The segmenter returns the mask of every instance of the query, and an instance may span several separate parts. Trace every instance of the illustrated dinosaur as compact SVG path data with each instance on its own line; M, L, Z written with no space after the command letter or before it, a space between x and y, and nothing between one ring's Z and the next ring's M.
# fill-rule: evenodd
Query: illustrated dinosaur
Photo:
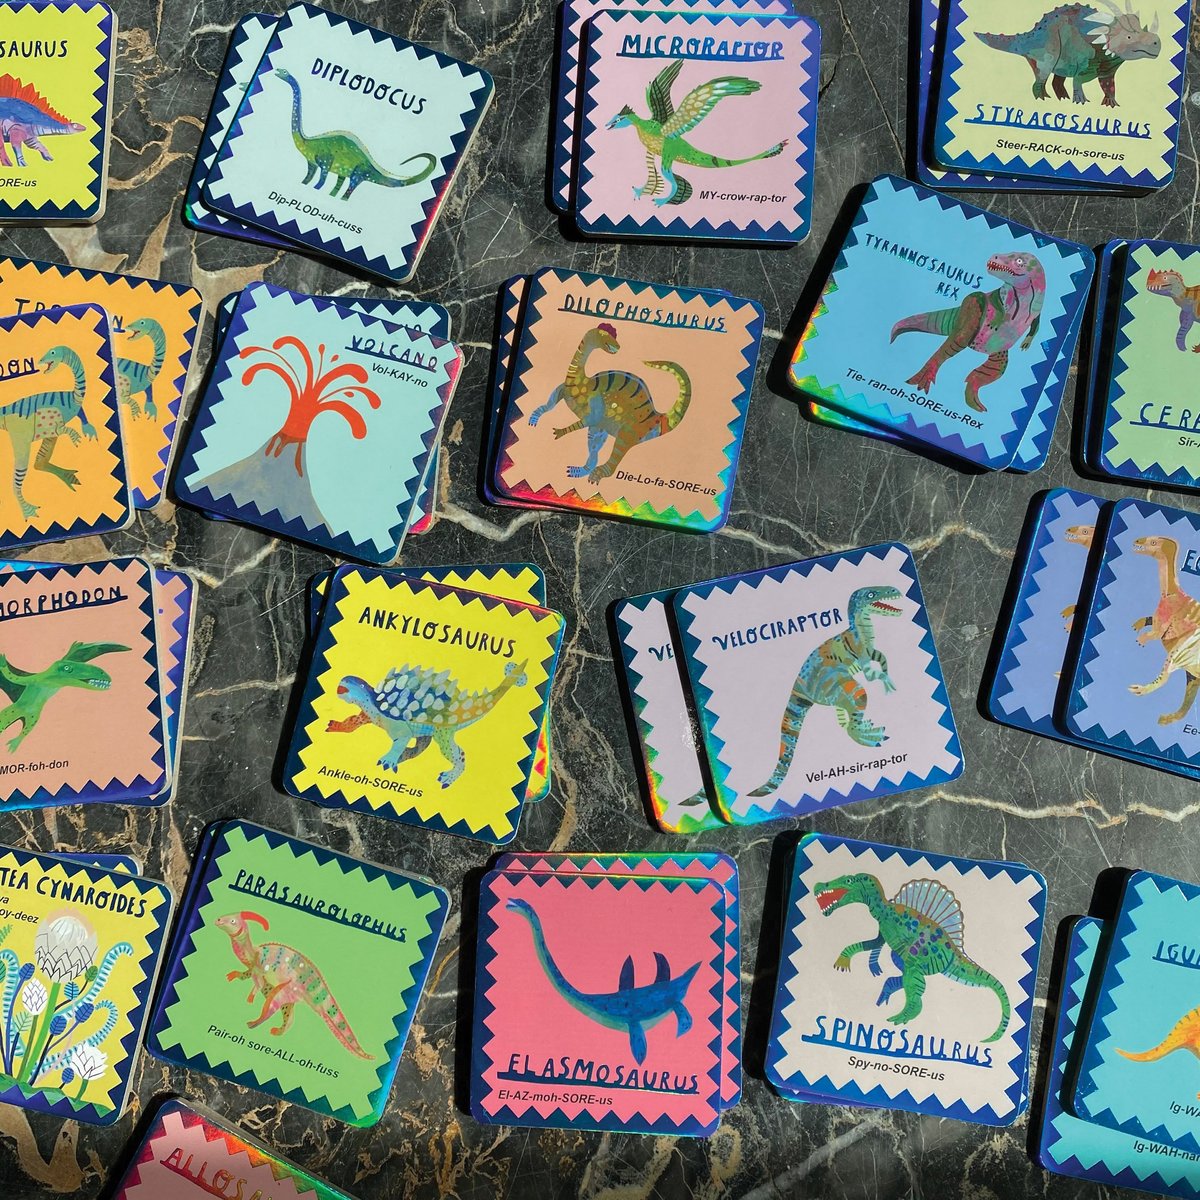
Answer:
M130 323L125 329L132 341L147 336L151 342L154 354L152 362L146 363L122 357L115 359L116 378L119 401L129 407L133 417L138 418L143 411L149 419L157 419L158 413L153 397L153 385L161 371L165 360L167 345L166 335L161 323L151 318L140 318ZM143 410L139 406L136 397L144 393L146 398Z
M1136 1062L1151 1062L1161 1060L1178 1049L1186 1049L1200 1059L1200 1006L1184 1015L1159 1044L1144 1052L1131 1052L1116 1048L1116 1052L1126 1059ZM1200 1100L1200 1091L1196 1096Z
M0 689L10 702L0 712L0 735L17 722L22 722L22 729L8 744L9 752L14 752L35 727L47 703L62 687L76 687L104 691L110 688L112 680L108 672L92 664L92 660L104 654L129 651L131 647L112 643L90 643L74 642L62 656L41 671L35 672L25 671L13 665L7 656L0 654Z
M59 436L65 435L77 447L80 443L80 434L69 424L76 416L80 419L83 435L90 439L96 439L96 430L86 417L83 406L87 382L82 362L77 354L67 346L57 346L47 351L38 362L42 370L47 373L62 365L72 372L74 389L37 393L0 407L0 428L8 434L13 446L14 468L14 494L27 521L36 516L39 507L26 500L23 489L34 442L41 442L33 468L53 475L73 490L79 484L76 470L60 467L52 462L52 455Z
M377 764L387 770L398 771L399 765L423 752L432 741L450 763L450 769L438 775L441 788L450 787L465 771L465 754L455 739L460 731L485 717L511 687L526 685L525 662L506 664L503 680L491 691L467 692L445 671L436 673L420 667L406 665L390 670L377 689L355 675L343 678L337 688L338 695L361 710L347 719L328 722L327 732L347 733L369 723L382 729L393 743Z
M620 973L618 988L610 993L586 993L573 986L566 978L550 953L540 918L531 905L523 899L509 898L506 909L522 914L530 924L538 959L548 979L555 989L573 1008L605 1027L628 1032L632 1057L640 1066L645 1060L648 1052L647 1031L669 1015L676 1017L676 1036L681 1037L692 1027L693 1021L685 1003L687 991L701 964L697 963L672 979L669 962L663 954L655 952L656 973L654 983L635 987L635 970L632 957L626 957Z
M1186 285L1179 271L1164 269L1150 269L1147 278L1147 291L1153 294L1170 296L1180 308L1179 326L1176 336L1176 345L1179 351L1187 351L1186 339L1188 333L1200 315L1200 285ZM1193 353L1200 353L1200 343L1191 348Z
M1007 367L1010 348L1021 339L1021 349L1028 350L1038 330L1046 285L1045 273L1038 259L1025 251L994 254L987 263L987 273L1006 281L992 292L975 291L967 295L957 307L913 315L896 322L891 333L891 343L903 332L933 333L946 339L916 375L906 381L928 394L936 380L938 371L947 360L967 348L986 354L986 360L966 376L965 403L977 412L987 411L979 396L980 389L1002 377Z
M1001 1011L999 1026L982 1042L995 1042L1005 1033L1011 1014L1010 998L1001 982L967 956L963 946L964 919L960 903L951 891L936 880L920 879L907 882L891 900L885 899L881 883L876 877L865 873L844 875L814 887L814 896L825 918L849 904L864 904L879 926L877 937L849 945L836 957L834 968L847 973L855 956L869 951L869 971L877 978L882 972L878 959L886 948L900 974L885 979L876 1005L883 1006L897 991L904 990L905 1003L901 1010L887 1018L891 1024L907 1024L921 1013L928 978L939 974L968 986L989 988L999 1000Z
M28 146L42 156L45 161L53 161L51 154L39 139L44 136L79 133L84 132L84 125L70 121L54 110L32 85L23 83L11 75L0 75L0 166L11 167L12 163L5 148L5 141L11 146L18 166L25 167L24 147Z
M1095 525L1076 525L1067 528L1063 539L1070 544L1080 545L1089 551L1095 534ZM1077 605L1073 604L1064 608L1061 613L1065 623L1065 628L1069 633L1072 628ZM1056 672L1056 677L1061 673Z
M1111 0L1099 0L1099 6L1075 3L1058 6L1046 14L1029 31L1019 34L979 33L975 35L987 46L1025 58L1034 72L1033 97L1046 100L1046 83L1053 77L1053 91L1058 100L1067 99L1065 79L1073 80L1073 99L1076 104L1088 103L1082 85L1098 79L1102 92L1102 107L1117 107L1115 73L1124 61L1157 58L1161 51L1157 13L1147 29L1126 0L1124 12Z
M234 954L245 970L228 972L227 981L251 980L252 986L247 1002L254 1003L261 992L264 1004L258 1017L248 1022L248 1029L260 1026L278 1012L281 1023L270 1028L271 1035L282 1036L292 1024L295 1004L307 1004L321 1018L338 1041L352 1054L368 1061L374 1059L359 1043L343 1012L333 996L321 972L310 959L291 947L277 942L253 943L248 925L254 922L269 932L269 922L258 913L245 911L223 915L214 924L230 936Z
M852 593L847 604L847 628L818 645L805 659L793 685L783 716L778 762L766 783L748 793L752 796L766 796L778 790L790 770L800 730L813 705L832 706L839 724L853 741L874 748L886 741L886 729L871 722L865 712L869 700L864 682L882 681L885 693L895 691L885 655L875 645L874 617L897 617L902 611L894 602L902 598L895 586L863 587Z
M674 60L647 85L646 96L651 116L647 118L640 116L630 106L624 106L605 126L610 130L633 126L644 149L648 174L646 184L633 188L635 199L649 194L656 206L683 204L693 193L692 184L674 172L676 162L703 168L728 168L776 156L788 145L784 140L759 153L736 159L724 158L697 149L684 137L701 123L722 99L728 96L747 96L759 91L762 85L758 80L728 76L715 78L689 91L676 110L671 99L671 91L683 65L683 60ZM661 196L665 182L670 191ZM661 175L655 161L661 162Z
M569 478L587 477L593 484L612 475L632 448L677 428L692 401L692 382L682 365L666 360L646 360L644 365L670 373L679 385L679 397L669 410L659 413L647 384L638 376L619 370L589 375L585 367L589 356L597 350L613 356L621 350L614 325L604 322L585 333L568 368L564 381L552 391L547 401L528 416L531 427L561 402L565 402L578 419L573 423L555 431L555 440L586 428L588 456L584 465L567 468ZM605 463L599 466L599 456L608 438L613 439L611 451Z
M1131 685L1129 689L1135 695L1142 696L1158 690L1177 668L1186 672L1187 680L1183 702L1177 710L1159 717L1158 724L1165 726L1180 721L1188 714L1200 690L1200 604L1180 588L1177 575L1178 544L1171 538L1157 536L1146 536L1135 539L1132 546L1133 552L1155 558L1159 566L1160 599L1152 615L1138 618L1133 624L1139 646L1155 640L1161 641L1167 656L1162 671L1152 682L1144 685Z
M293 96L291 127L293 142L309 165L303 183L310 184L316 176L314 187L320 190L330 174L338 177L329 195L337 196L344 185L343 200L348 200L361 182L370 182L384 187L397 188L417 184L430 176L439 162L434 155L427 153L414 154L402 162L401 167L424 158L427 166L415 175L404 177L391 175L378 165L355 135L345 131L333 131L309 137L302 130L302 99L299 83L287 70L280 68L274 73L292 88Z

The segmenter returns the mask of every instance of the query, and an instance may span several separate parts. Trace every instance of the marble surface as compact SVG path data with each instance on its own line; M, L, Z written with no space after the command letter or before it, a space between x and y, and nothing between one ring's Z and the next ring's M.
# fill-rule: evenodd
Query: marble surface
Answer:
M643 815L606 635L605 608L621 596L888 539L904 539L915 551L969 765L954 784L823 814L818 828L939 851L1024 860L1050 878L1049 928L1086 908L1097 872L1111 865L1141 865L1200 879L1200 793L1187 782L988 724L976 710L980 680L1027 503L1040 488L1079 482L1070 457L1071 417L1061 421L1049 466L1035 477L964 475L888 446L809 425L776 379L804 314L793 310L849 188L881 171L902 172L906 127L906 22L902 0L811 0L824 33L813 237L793 251L581 243L544 206L546 130L553 52L552 0L338 0L341 11L482 64L496 76L497 101L444 211L416 280L415 295L447 303L469 358L444 437L437 526L407 552L411 563L532 558L548 571L551 602L568 614L569 630L553 703L557 756L553 796L527 812L515 847L602 850L679 848L680 842L652 830ZM131 1112L104 1131L0 1107L0 1197L99 1196L151 1098L174 1090L207 1103L362 1199L410 1197L772 1198L1077 1196L1097 1189L1044 1175L1027 1157L1025 1122L1001 1131L910 1115L794 1106L775 1097L758 1076L777 945L778 861L788 825L764 826L693 839L737 854L742 871L748 1064L746 1097L709 1142L480 1127L456 1105L455 1063L466 1041L457 1025L464 884L488 857L480 845L359 816L328 813L278 793L269 777L302 644L305 580L328 560L258 533L165 505L116 538L70 543L61 554L72 561L132 550L192 570L202 585L178 799L164 811L96 807L0 815L0 840L30 848L132 852L179 890L203 825L236 814L387 864L427 873L454 893L456 904L382 1124L363 1131L143 1057ZM498 282L549 263L688 285L719 285L764 302L768 328L730 524L716 536L679 535L601 520L490 509L475 488ZM0 252L194 283L209 304L258 278L314 293L375 294L375 288L307 258L190 232L179 220L180 199L231 26L244 7L235 0L116 0L121 24L108 213L98 228L0 231ZM1151 199L983 196L986 207L1089 245L1120 234L1200 241L1195 214L1200 90L1187 97L1178 179ZM1038 992L1045 996L1051 932Z

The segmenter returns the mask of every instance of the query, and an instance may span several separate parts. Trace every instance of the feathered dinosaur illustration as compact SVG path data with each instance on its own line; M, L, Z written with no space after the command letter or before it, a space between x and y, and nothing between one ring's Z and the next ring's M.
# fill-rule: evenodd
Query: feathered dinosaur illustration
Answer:
M420 153L410 156L400 166L423 160L426 165L414 175L402 177L390 174L377 164L355 134L345 131L333 131L311 136L304 134L302 124L302 97L299 83L287 70L280 68L274 73L290 86L293 92L291 128L293 142L308 164L303 182L321 190L330 174L337 177L329 195L337 196L345 184L342 200L348 200L360 183L369 182L385 187L396 188L417 184L431 175L439 161L430 153Z
M778 790L789 772L795 753L797 740L805 719L814 705L831 706L841 727L855 743L875 748L886 741L886 730L870 721L866 714L868 696L864 683L882 681L885 693L894 691L886 657L875 645L874 617L896 617L902 612L895 602L902 598L895 586L857 588L847 603L847 628L823 642L806 657L795 680L783 715L778 762L766 783L748 793L752 796L766 796Z
M883 1007L897 991L903 991L905 1002L901 1010L886 1018L893 1024L908 1024L921 1013L928 978L939 974L971 987L983 987L993 992L1000 1003L1000 1023L983 1042L996 1042L1006 1031L1011 1013L1010 1000L1002 982L968 957L964 949L964 917L960 903L949 889L933 879L909 880L890 900L885 898L880 880L866 873L844 875L814 887L814 896L825 918L849 904L863 904L878 924L878 936L848 946L835 958L835 969L847 973L856 954L869 952L869 970L874 977L881 976L880 957L886 948L899 974L885 979L876 1005Z
M13 165L5 148L5 142L11 147L18 166L25 167L24 146L37 152L46 161L53 161L52 156L40 138L46 136L80 133L86 129L82 124L68 120L52 108L31 84L25 84L11 74L0 75L0 166L9 167Z
M1073 101L1077 104L1088 103L1082 85L1098 79L1102 93L1102 107L1117 107L1115 73L1125 61L1157 58L1161 51L1157 13L1149 27L1145 27L1126 0L1124 12L1111 0L1098 0L1097 4L1065 4L1052 9L1028 31L1020 34L982 33L975 35L987 46L1025 58L1034 72L1033 94L1036 99L1047 99L1046 85L1052 78L1055 97L1066 100L1065 79L1073 80Z
M1187 285L1179 271L1150 269L1147 279L1147 290L1153 294L1170 296L1180 309L1178 330L1175 341L1179 352L1188 350L1186 341L1189 331L1200 316L1200 285ZM1200 353L1200 343L1191 347L1193 353Z
M1068 528L1065 533L1064 540L1069 543L1082 546L1085 550L1090 551L1095 532L1095 525L1076 525ZM1061 613L1065 623L1066 630L1070 632L1072 628L1077 605L1073 604L1063 609ZM1056 677L1060 673L1056 671Z
M132 340L148 337L153 349L153 359L149 364L123 357L116 358L114 363L119 401L129 407L132 417L137 418L143 413L151 420L157 419L158 413L153 397L153 385L161 371L165 360L167 345L166 335L161 323L151 318L140 318L130 323L125 330ZM144 393L145 397L144 405L140 407L137 398Z
M627 956L621 969L617 990L604 993L585 993L569 982L550 953L540 918L531 905L523 899L510 898L505 905L509 910L520 913L530 924L539 961L548 979L558 993L575 1009L603 1026L628 1032L632 1057L640 1066L648 1054L647 1031L671 1014L676 1018L676 1037L682 1036L693 1026L692 1018L686 1006L687 991L701 964L696 963L676 977L672 977L670 964L664 955L655 951L656 972L654 982L637 987L633 959Z
M971 292L957 307L913 315L896 322L890 336L893 343L901 333L924 331L946 339L918 373L906 381L927 394L935 383L939 369L946 361L966 348L986 354L987 360L972 370L966 378L965 402L974 411L987 411L979 396L980 389L1004 376L1011 348L1020 340L1023 351L1029 349L1038 330L1046 285L1045 273L1037 257L1024 251L995 254L988 260L986 272L1004 281L994 292Z
M633 447L674 430L682 420L692 401L692 383L685 369L677 363L666 360L646 360L644 365L669 373L679 385L679 397L668 411L658 412L648 385L638 376L618 370L589 375L585 364L595 351L615 356L621 349L614 325L605 322L585 333L568 368L564 382L552 391L547 401L528 416L531 427L560 403L566 403L578 420L555 431L555 440L586 429L588 454L585 464L567 469L567 476L597 482L612 475ZM608 438L612 439L612 449L604 464L599 464L600 454Z
M253 943L248 924L254 923L269 931L269 922L258 913L245 911L224 915L216 920L215 925L229 935L234 954L245 970L228 972L227 981L249 980L253 983L247 1002L254 1004L260 994L264 1000L259 1017L248 1022L248 1028L257 1028L279 1012L279 1024L270 1028L271 1035L282 1036L292 1024L296 1004L306 1004L318 1015L342 1046L355 1056L367 1060L374 1058L363 1049L319 969L303 954L291 947L277 942Z
M747 78L727 76L712 79L688 92L677 108L672 104L671 91L683 65L683 60L674 60L647 85L646 96L651 116L642 118L627 104L605 125L608 130L633 127L644 148L648 173L646 183L633 189L636 198L651 196L656 206L684 204L693 194L692 184L673 170L676 163L703 168L728 168L776 156L788 145L786 139L758 153L737 159L721 157L698 149L684 136L695 130L725 96L750 96L761 89L761 82Z
M1200 1059L1200 1006L1185 1014L1168 1033L1159 1044L1143 1052L1132 1052L1116 1048L1118 1054L1132 1062L1151 1062L1158 1061L1177 1050L1184 1049ZM1196 1096L1200 1100L1200 1092Z
M369 723L379 727L391 741L390 747L377 764L387 770L398 771L400 764L420 754L433 742L451 765L438 776L441 788L448 788L462 775L466 765L465 754L456 741L457 733L487 716L510 688L526 685L525 662L507 664L501 682L491 690L471 692L461 687L447 671L433 672L418 666L405 665L389 671L377 689L355 675L343 678L337 688L338 695L361 710L345 720L328 722L327 732L350 732Z
M92 660L106 654L129 651L130 647L112 643L88 643L74 642L62 656L38 672L27 671L15 666L6 655L0 653L0 690L9 701L0 711L0 735L20 721L22 728L8 743L9 752L15 752L37 724L47 703L64 687L75 687L98 691L107 691L113 681L107 671L93 664Z

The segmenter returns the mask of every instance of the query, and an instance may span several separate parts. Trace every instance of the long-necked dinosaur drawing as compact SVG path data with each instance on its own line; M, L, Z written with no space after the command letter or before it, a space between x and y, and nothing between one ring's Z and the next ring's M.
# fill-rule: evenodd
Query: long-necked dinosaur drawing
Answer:
M130 323L125 330L132 341L144 337L149 338L153 349L153 359L149 364L119 356L114 362L119 401L129 407L132 416L136 418L144 412L151 420L156 419L158 414L153 395L153 386L164 365L167 348L167 340L165 331L159 322L151 318L140 318ZM145 404L140 407L136 397L145 393Z

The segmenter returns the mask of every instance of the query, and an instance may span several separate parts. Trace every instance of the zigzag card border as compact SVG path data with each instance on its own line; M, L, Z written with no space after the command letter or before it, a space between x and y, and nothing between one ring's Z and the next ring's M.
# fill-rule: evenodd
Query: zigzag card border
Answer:
M533 501L519 503L496 490L503 418L507 410L509 389L511 383L516 339L524 323L531 275L515 275L502 284L498 294L495 321L495 349L492 359L488 398L490 406L485 413L485 437L483 467L481 472L480 491L486 502L499 507L544 508Z
M1099 383L1111 373L1112 365L1111 306L1124 275L1125 266L1124 257L1129 244L1126 239L1106 241L1098 257L1096 285L1091 318L1089 363L1084 389L1083 428L1080 444L1081 457L1086 467L1099 474L1105 474L1098 462L1099 437L1101 424L1098 408Z

